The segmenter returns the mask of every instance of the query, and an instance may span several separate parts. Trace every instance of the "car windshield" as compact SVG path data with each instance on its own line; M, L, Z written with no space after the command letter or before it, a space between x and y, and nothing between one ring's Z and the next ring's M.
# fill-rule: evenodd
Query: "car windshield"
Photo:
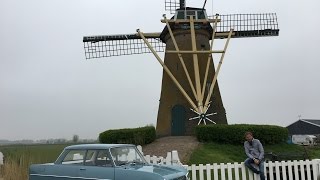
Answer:
M111 154L116 166L128 165L145 164L146 164L146 162L143 156L139 153L135 147L118 147L114 148L111 148L110 150Z

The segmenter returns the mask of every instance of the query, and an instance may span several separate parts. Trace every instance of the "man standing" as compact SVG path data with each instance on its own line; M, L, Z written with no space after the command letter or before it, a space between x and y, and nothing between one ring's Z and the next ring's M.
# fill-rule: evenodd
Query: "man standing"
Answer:
M245 140L244 145L245 152L248 158L245 161L245 163L246 167L247 167L255 173L260 175L260 179L263 180L265 180L264 169L264 151L263 147L261 143L258 139L254 139L253 136L254 135L250 132L246 132L245 135L246 142ZM255 165L259 166L259 170L252 166L252 164L257 164Z

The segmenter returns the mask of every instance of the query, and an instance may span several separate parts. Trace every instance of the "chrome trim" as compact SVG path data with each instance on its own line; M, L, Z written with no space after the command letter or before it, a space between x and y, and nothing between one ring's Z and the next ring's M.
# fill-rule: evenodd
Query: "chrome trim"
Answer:
M50 177L63 178L78 179L93 180L113 180L111 179L106 179L92 178L79 177L65 176L50 175L38 174L30 174L30 176L35 176L46 177Z

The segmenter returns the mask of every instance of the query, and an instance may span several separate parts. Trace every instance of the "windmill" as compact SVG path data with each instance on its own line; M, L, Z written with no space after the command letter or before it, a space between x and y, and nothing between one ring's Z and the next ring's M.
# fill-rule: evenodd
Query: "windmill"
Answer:
M158 136L175 135L187 135L192 134L194 126L201 124L227 124L226 112L223 105L217 80L218 75L222 64L231 38L242 38L257 37L278 36L279 32L276 13L254 14L232 14L222 15L216 14L212 18L208 17L205 8L206 0L202 8L187 7L185 0L181 0L177 2L174 0L165 0L165 9L175 13L169 20L164 14L161 22L165 24L165 28L161 32L155 33L145 33L138 28L136 33L130 34L109 35L101 36L85 36L83 39L86 59L138 54L152 53L163 68L163 75L156 130ZM214 50L213 46L215 39L222 39L225 41L224 48L219 50ZM216 55L219 55L217 66L215 69L214 61ZM159 52L165 52L164 60L160 57Z

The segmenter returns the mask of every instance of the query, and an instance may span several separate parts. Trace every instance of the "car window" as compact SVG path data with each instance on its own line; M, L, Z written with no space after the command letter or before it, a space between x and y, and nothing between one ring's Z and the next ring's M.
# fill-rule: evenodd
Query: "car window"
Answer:
M96 166L112 166L112 162L110 157L109 156L107 151L105 150L99 150L97 155L96 162Z
M119 166L130 164L142 164L146 163L142 156L140 155L136 149L137 148L131 147L116 147L118 148L113 148L110 150L112 155L112 157L116 165Z
M96 150L88 150L86 154L85 163L86 166L93 166L96 164L94 163L95 161Z
M62 161L62 164L69 164L82 165L83 163L84 158L85 154L86 151L84 150L70 150L66 155Z
M113 166L113 164L111 159L108 154L108 151L106 150L88 150L86 156L85 161L85 165L88 166Z

